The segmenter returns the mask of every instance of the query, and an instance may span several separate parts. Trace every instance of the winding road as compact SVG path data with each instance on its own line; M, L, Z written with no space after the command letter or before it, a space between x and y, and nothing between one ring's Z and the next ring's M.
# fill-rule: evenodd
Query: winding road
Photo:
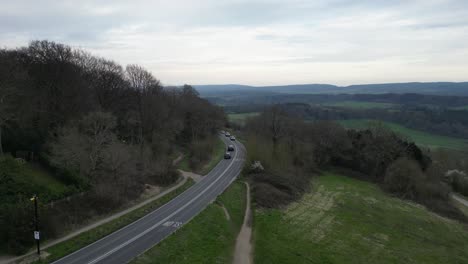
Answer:
M206 175L203 179L181 194L166 204L136 221L81 249L54 262L54 264L81 264L110 263L114 264L127 263L137 256L154 246L188 222L199 213L229 186L241 172L244 163L245 153L245 148L240 142L231 142L228 138L221 136L225 144L233 144L235 149L234 153L232 153L232 159L220 161L214 169Z

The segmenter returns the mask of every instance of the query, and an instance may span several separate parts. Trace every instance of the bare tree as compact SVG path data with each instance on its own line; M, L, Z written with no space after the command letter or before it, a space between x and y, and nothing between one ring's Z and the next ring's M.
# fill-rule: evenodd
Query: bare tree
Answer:
M275 153L279 140L287 134L288 123L288 119L286 113L282 110L280 106L275 105L263 113L264 117L265 126L271 137Z
M113 131L116 125L115 117L108 113L98 112L94 112L86 116L79 122L78 126L68 126L63 129L61 134L56 142L52 144L52 152L55 163L61 164L79 171L86 176L93 180L102 162L106 148L111 144L116 141L116 137Z
M150 111L151 105L152 105L151 98L158 95L161 89L160 83L151 73L140 66L136 65L128 65L126 68L126 76L131 88L136 92L137 100L137 106L139 117L138 123L139 131L139 143L142 148L144 140L145 132L150 132L151 130L148 120L152 118L151 115L158 114Z

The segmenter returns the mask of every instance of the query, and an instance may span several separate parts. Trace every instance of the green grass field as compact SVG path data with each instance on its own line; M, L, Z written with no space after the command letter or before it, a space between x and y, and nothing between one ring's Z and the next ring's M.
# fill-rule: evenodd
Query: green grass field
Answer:
M394 123L388 122L379 121L381 124L386 126L397 133L409 139L414 141L416 144L430 148L445 148L455 150L468 150L468 140L463 139L444 136L437 135L421 131L408 128ZM361 129L368 128L374 121L369 120L365 119L354 119L350 120L337 120L340 124L347 128L352 129Z
M396 104L388 103L373 102L353 101L341 101L343 102L339 102L325 103L321 105L348 108L363 109L384 108L391 108L397 106Z
M9 203L16 200L21 196L29 198L34 194L38 195L41 201L46 203L52 200L60 199L77 191L73 186L68 186L56 178L48 171L36 164L25 162L26 163L21 163L9 156L4 157L0 157L0 178L4 178L5 182L0 187L0 205L5 202Z
M57 179L44 169L43 169L38 166L27 163L23 165L23 172L17 175L16 180L26 183L35 185L42 189L50 191L54 196L59 197L66 196L70 191L69 187Z
M328 173L313 180L313 190L300 200L283 209L256 210L254 220L255 264L270 263L294 264L301 263L377 263L381 264L390 263L468 263L468 231L465 225L438 216L419 205L391 197L381 191L376 185L346 177Z
M68 240L46 249L45 251L51 254L46 259L34 262L35 264L49 263L73 252L85 246L90 244L111 233L133 222L163 205L180 194L195 183L189 178L186 183L168 194L142 207L128 213L114 220L88 231L84 232L77 236Z
M231 263L232 256L236 238L242 224L245 209L246 189L243 183L236 181L217 199L216 203L211 204L190 222L175 233L133 261L134 264L165 263L177 264L184 263ZM221 205L222 203L230 214L231 220L227 220Z
M256 116L260 114L259 112L252 112L248 113L238 113L228 114L228 120L233 123L241 125L245 124L245 123L248 118Z

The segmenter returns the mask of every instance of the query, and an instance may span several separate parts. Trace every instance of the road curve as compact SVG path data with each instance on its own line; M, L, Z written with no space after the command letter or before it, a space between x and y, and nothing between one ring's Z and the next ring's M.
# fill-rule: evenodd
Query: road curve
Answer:
M232 142L223 136L221 137L225 144L233 144L235 148L232 159L220 161L214 169L206 175L203 179L169 202L138 220L79 250L52 263L55 264L83 264L108 263L116 264L129 262L134 258L152 247L174 232L189 221L199 213L230 185L240 173L244 164L245 154L245 148L240 142Z

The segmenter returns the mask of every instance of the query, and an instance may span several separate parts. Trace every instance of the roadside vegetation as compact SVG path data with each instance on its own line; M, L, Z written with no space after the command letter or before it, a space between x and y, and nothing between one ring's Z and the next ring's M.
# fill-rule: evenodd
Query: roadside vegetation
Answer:
M346 130L336 123L323 121L307 122L292 117L279 106L274 106L257 117L249 120L244 129L247 139L248 159L246 164L251 164L255 161L260 161L264 168L260 170L247 167L247 173L252 183L254 201L258 207L277 208L298 200L308 189L310 180L321 171L333 168L345 171L349 171L348 175L376 183L391 195L419 203L441 215L462 221L467 221L466 216L451 203L450 195L452 184L445 174L449 168L461 168L462 163L451 165L441 162L431 153L425 152L412 142L399 136L384 126L379 125L373 126L366 130Z
M122 66L110 60L94 56L84 51L50 41L32 41L28 46L15 49L0 49L0 188L8 188L1 194L0 211L0 252L19 254L26 252L34 243L31 234L33 229L31 213L32 206L29 200L35 193L39 195L42 238L47 239L57 238L90 219L108 214L138 199L148 185L162 187L174 183L179 177L172 158L178 149L186 149L190 154L190 162L196 167L209 160L219 129L225 125L227 119L222 109L199 97L198 92L189 85L181 87L164 87L152 73L137 65Z
M289 106L276 105L248 121L243 129L248 151L245 173L251 183L255 208L254 219L255 263L465 263L468 259L466 240L468 236L466 225L468 221L465 208L452 201L451 192L465 193L468 180L466 173L468 157L466 153L443 148L430 150L420 148L407 137L401 137L382 123L374 123L363 130L346 129L337 123L326 121L306 121L291 113Z
M377 124L387 127L393 131L423 147L434 148L444 148L464 151L468 150L468 140L466 139L452 137L442 136L426 132L408 128L401 125L390 122L379 121L375 120L361 119L352 119L348 120L337 120L337 122L347 128L360 130L364 130L376 125Z
M435 263L468 263L468 232L465 226L459 222L440 217L417 204L389 196L375 184L332 173L326 173L312 180L312 190L296 201L281 209L256 209L254 220L254 231L255 263L292 263Z
M245 209L246 195L246 189L243 183L236 181L213 203L209 205L206 209L175 233L170 236L162 242L135 259L132 263L138 264L157 263L171 263L175 264L184 263L231 263L236 239L242 223ZM221 206L224 206L229 214L230 220L227 219L224 211Z
M210 171L220 162L225 152L226 146L222 140L217 137L213 137L205 140L202 142L194 142L190 150L181 161L178 166L181 170L187 171L191 171L198 174L203 175L207 174Z
M45 251L50 254L47 258L36 262L37 264L44 263L48 263L61 258L73 252L98 240L113 232L135 221L160 207L186 190L194 184L193 180L188 179L186 183L168 194L154 201L124 215L116 219L95 228L77 235L77 236L48 248Z

